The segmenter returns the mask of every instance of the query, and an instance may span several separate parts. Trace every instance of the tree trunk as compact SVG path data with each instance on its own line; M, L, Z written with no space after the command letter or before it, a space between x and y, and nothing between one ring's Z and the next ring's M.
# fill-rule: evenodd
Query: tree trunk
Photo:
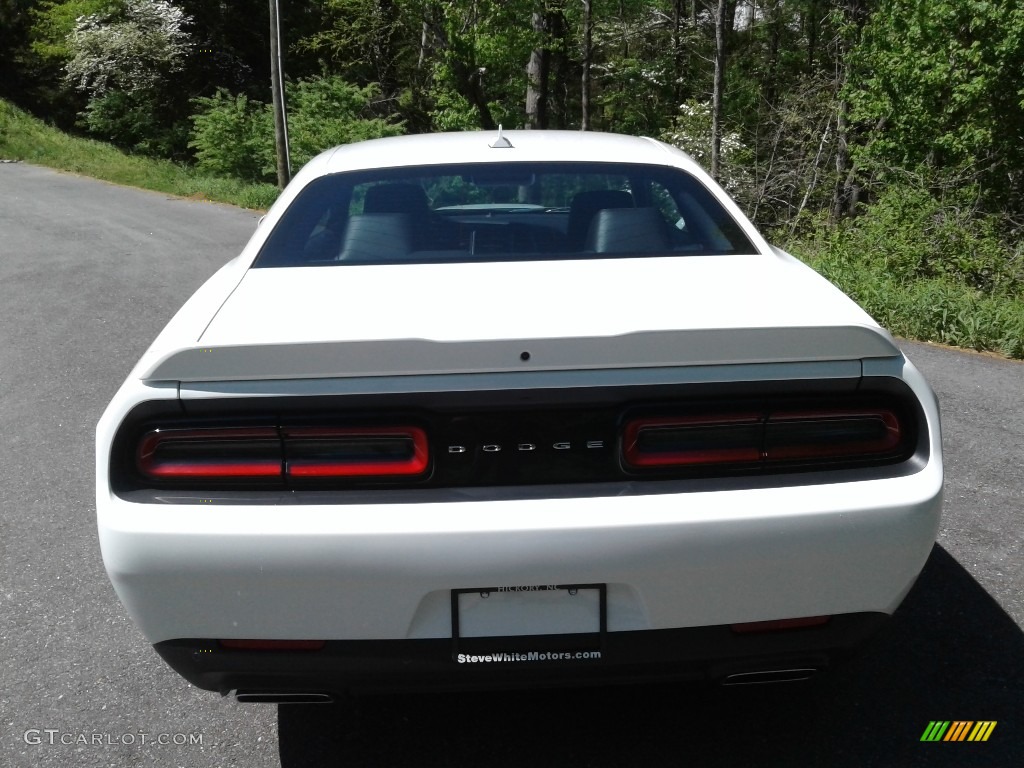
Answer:
M592 51L592 0L582 0L583 6L583 41L581 87L581 129L585 131L589 130L591 124L590 105Z
M805 26L807 42L807 69L808 73L813 73L816 59L819 33L819 10L817 2L811 2L808 7L805 17ZM840 56L843 56L845 52L840 48Z
M549 14L548 20L549 28L549 39L553 42L549 55L549 62L547 121L547 127L564 128L573 122L567 107L572 103L575 86L570 84L570 78L576 71L575 66L570 57L572 48L570 27L562 9L554 7Z
M859 200L859 189L857 183L857 169L851 162L849 148L849 106L845 99L840 97L837 108L837 132L836 185L831 208L831 220L835 222L842 218L855 215ZM849 59L851 50L860 38L862 30L867 19L867 8L863 0L846 0L843 5L844 21L851 25L852 35L849 31L839 36L838 63L839 70L836 92L841 95L849 76L850 66ZM886 122L884 117L875 128L876 134L883 130Z
M673 54L673 95L677 108L682 99L683 63L682 34L683 0L675 0L673 10L673 34L672 38Z
M271 83L275 133L275 149L278 183L279 189L284 189L290 180L290 165L283 83L283 75L281 63L278 9L278 0L269 0L270 30Z
M853 180L850 164L848 141L849 122L848 117L848 105L846 101L841 99L838 104L837 115L837 145L836 166L837 182L832 204L831 217L833 223L851 213L850 207L853 196L852 184Z
M725 84L726 48L727 4L726 0L718 0L715 25L715 42L714 75L712 101L712 132L711 165L710 172L715 181L719 180L721 169L721 152L723 95Z
M542 5L532 13L532 28L536 38L536 44L531 52L527 68L526 117L526 128L542 129L547 127L547 94L550 51L547 46L547 35L548 27L546 13Z
M482 82L483 70L470 71L465 65L454 67L456 78L463 93L474 107L479 111L481 128L485 130L494 130L498 127L489 108Z
M774 107L778 91L780 62L782 47L782 38L785 25L785 21L782 14L783 10L781 2L776 2L768 12L769 46L769 51L764 90L764 102L770 108Z

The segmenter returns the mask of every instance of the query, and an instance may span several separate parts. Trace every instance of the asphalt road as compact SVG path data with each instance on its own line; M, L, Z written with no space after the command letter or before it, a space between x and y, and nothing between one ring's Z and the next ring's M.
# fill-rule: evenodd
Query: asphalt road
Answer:
M922 577L888 628L854 661L811 684L747 689L664 686L372 698L355 707L291 708L236 704L191 688L162 663L122 610L103 571L94 527L93 428L102 410L146 345L193 290L242 246L256 224L255 214L209 203L168 198L28 166L0 164L0 582L0 766L106 767L431 766L1019 766L1024 747L1024 364L968 353L908 343L908 352L936 388L943 406L947 468L946 505L940 539ZM922 743L919 739L931 720L994 720L998 723L988 743Z

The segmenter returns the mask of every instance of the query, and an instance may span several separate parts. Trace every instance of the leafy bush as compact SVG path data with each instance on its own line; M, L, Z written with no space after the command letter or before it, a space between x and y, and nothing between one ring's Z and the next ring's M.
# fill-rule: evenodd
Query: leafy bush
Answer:
M272 106L250 100L244 95L233 96L221 89L215 96L194 99L198 111L192 117L193 129L189 146L195 149L198 167L201 171L249 180L272 180L276 172L275 148ZM289 146L293 173L318 153L336 145L402 133L402 126L370 115L370 106L377 93L375 86L360 88L336 77L304 79L287 86Z
M371 115L371 103L380 93L374 84L360 88L337 77L319 77L299 81L286 89L289 114L288 122L292 167L296 170L322 151L335 146L373 138L398 135L404 131L402 126Z
M220 89L214 97L199 97L192 102L200 109L192 118L193 130L189 146L195 149L198 171L237 178L247 181L271 180L274 163L274 133L272 115L262 103L249 101L244 94L233 96Z
M480 129L480 119L477 111L462 94L447 89L437 89L431 93L433 107L429 113L433 126L439 131L459 131Z
M896 182L887 187L877 202L862 216L839 225L834 245L853 259L860 259L873 265L899 281L944 277L987 293L1014 293L1024 287L1024 265L1020 255L1002 238L1002 224L997 217L982 213L977 209L978 190L970 186L946 190L937 195L919 183Z
M1024 283L1020 271L1020 256L998 238L994 221L962 217L955 208L940 210L933 201L910 189L903 200L884 198L861 218L838 229L821 222L816 229L786 246L857 301L866 311L897 336L997 352L1024 360Z
M1024 165L1024 101L1019 74L1024 70L1024 10L1019 2L954 2L950 0L891 0L876 5L866 18L861 38L848 57L854 72L844 93L851 103L851 118L855 124L878 126L864 145L853 149L860 168L887 169L896 168L969 169L981 180L989 202L1021 212L1021 169Z
M81 121L92 135L127 149L146 155L160 157L179 157L185 154L188 132L186 123L166 117L163 105L154 102L154 93L128 92L113 90L91 98L81 116Z

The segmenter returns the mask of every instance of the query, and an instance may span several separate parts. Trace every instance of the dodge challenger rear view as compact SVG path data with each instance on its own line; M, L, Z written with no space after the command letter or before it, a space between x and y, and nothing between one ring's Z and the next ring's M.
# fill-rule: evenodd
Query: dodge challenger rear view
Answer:
M106 569L122 603L160 655L195 686L250 701L318 701L348 690L538 685L596 680L707 679L736 683L806 678L849 652L893 613L919 574L936 539L942 484L939 413L931 389L889 336L851 300L793 257L769 245L724 192L687 155L653 140L589 133L526 131L399 137L341 146L310 161L282 195L244 249L191 297L147 351L109 405L97 430L97 523Z

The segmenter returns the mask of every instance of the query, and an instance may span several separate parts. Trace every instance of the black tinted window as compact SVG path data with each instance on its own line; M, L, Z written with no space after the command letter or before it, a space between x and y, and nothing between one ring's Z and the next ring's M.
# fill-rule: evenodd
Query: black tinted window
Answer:
M755 253L755 248L727 212L695 178L674 168L607 163L589 164L551 164L504 163L408 168L342 173L318 179L307 186L282 217L259 254L255 267L326 265L601 258L628 256Z

